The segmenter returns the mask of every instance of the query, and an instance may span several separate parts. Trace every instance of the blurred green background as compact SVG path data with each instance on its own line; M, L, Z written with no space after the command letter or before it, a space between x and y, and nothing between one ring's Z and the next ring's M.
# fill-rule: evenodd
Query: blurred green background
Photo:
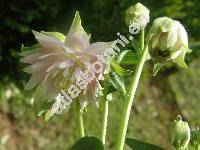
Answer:
M22 43L27 47L37 42L31 32L32 29L39 31L58 31L66 34L72 21L75 11L79 9L83 24L87 32L92 33L92 41L109 41L117 39L116 32L127 33L127 28L124 22L124 12L129 6L139 2L132 0L49 0L0 0L0 74L0 149L11 150L52 150L57 149L64 150L69 148L73 143L77 139L78 135L72 106L70 110L58 116L54 116L49 122L45 122L34 114L32 107L33 100L32 95L33 91L24 91L24 86L29 77L22 71L23 65L19 62L19 58L18 54ZM155 18L161 16L167 16L181 21L185 27L189 35L190 46L193 51L186 59L188 66L188 70L181 70L175 66L168 66L165 70L161 70L156 77L152 77L152 61L147 64L143 72L136 96L135 104L133 107L128 128L127 137L135 138L159 145L167 149L170 149L167 133L169 123L172 121L177 114L181 114L190 124L192 129L200 124L200 64L200 35L200 7L199 0L166 0L162 1L158 0L144 0L140 2L146 5L151 10L151 21ZM110 102L110 109L108 129L108 138L107 149L112 149L118 132L121 106L123 102L117 92L114 96L114 100ZM87 134L99 135L99 131L101 123L98 109L93 105L89 105L87 112L84 117Z

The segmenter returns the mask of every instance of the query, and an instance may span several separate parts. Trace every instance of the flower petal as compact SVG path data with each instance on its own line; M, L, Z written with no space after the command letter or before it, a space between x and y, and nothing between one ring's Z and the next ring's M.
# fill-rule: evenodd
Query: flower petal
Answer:
M64 43L63 43L57 39L53 37L48 36L44 34L34 31L33 30L33 35L34 33L35 37L42 46L48 48L62 48L64 47Z
M106 49L111 47L111 44L107 42L95 42L97 43L92 43L89 47L88 51L94 53L96 55L103 55L103 54L106 50Z
M74 61L71 59L67 59L59 63L57 67L61 69L63 69L67 67L73 66L74 65Z
M65 44L68 48L68 46L73 49L77 51L82 51L86 49L89 45L89 38L90 38L81 25L81 19L78 11L77 11L74 18L72 25L68 34L65 41Z

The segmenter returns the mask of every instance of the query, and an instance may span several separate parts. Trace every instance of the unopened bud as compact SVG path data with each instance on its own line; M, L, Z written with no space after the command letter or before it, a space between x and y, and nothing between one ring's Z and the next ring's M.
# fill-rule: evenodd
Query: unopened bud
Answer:
M178 115L176 119L171 123L169 130L169 138L171 143L175 149L184 150L186 149L189 143L190 139L190 128L187 122L183 121L182 120L182 119L180 115Z
M136 23L142 28L146 27L146 26L149 21L149 13L150 13L149 9L140 3L136 3L138 4L131 6L126 10L125 15L125 21L128 26L133 25L131 24Z
M153 60L156 65L157 63L157 70L159 65L159 67L160 67L165 64L169 61L172 61L182 68L186 68L187 66L184 60L185 54L190 51L188 47L188 38L186 30L180 22L166 17L160 17L162 18L157 18L153 23L152 27L151 27L148 35L148 39L149 51Z

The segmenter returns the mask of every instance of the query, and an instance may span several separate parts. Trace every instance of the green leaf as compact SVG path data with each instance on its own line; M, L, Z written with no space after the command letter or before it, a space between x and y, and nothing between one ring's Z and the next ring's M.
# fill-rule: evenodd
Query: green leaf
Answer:
M139 63L139 58L140 58L138 53L137 53L133 51L128 51L123 53L122 52L123 58L120 58L120 64L129 65L134 65ZM125 55L123 54L125 53Z
M104 97L105 95L107 100L112 100L112 94L111 93L117 90L115 88L110 81L110 79L109 74L107 74L103 77L105 77L104 81L101 83L103 88L103 92L102 90L103 94Z
M76 142L71 148L71 150L104 150L104 148L103 144L100 139L94 136L86 136L82 138L81 138L77 141Z
M126 143L131 149L136 150L164 150L164 149L156 145L155 145L141 141L136 139L126 138Z
M139 41L134 38L131 40L131 44L132 46L135 50L139 50L140 49L139 42Z
M131 51L132 50L123 50L125 51L121 52L117 59L117 61L120 65L120 63L124 57L125 57L127 53Z
M117 61L113 60L111 62L111 69L115 72L121 76L125 76L130 75L132 71L123 69L118 63Z

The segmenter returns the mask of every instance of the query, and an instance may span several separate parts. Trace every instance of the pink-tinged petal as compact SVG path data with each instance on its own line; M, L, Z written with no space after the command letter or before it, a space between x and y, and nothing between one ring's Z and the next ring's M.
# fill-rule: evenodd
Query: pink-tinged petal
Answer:
M63 76L66 77L67 77L67 76L69 72L69 68L66 68L63 73Z
M41 49L40 48L36 48L36 49L25 51L20 52L19 55L23 57L25 57L29 55L31 55L36 53L40 53L41 51Z
M71 48L75 51L80 52L86 50L86 49L89 45L89 40L90 38L81 25L81 21L79 13L80 12L76 12L72 25L68 34L66 38L65 43L66 46Z
M51 65L51 62L39 62L34 64L33 64L25 68L24 69L25 72L29 73L33 73L38 72L38 73L43 72L45 72L43 71Z
M89 46L89 42L88 38L83 35L79 33L76 34L68 35L67 40L66 38L65 44L66 46L71 48L73 50L77 52L84 52L87 48Z
M41 62L53 64L56 62L60 62L64 60L65 58L66 60L66 57L62 55L63 56L57 55L53 56L50 56L46 58L40 59L39 58L38 62Z
M50 53L43 55L39 57L39 59L43 59L48 57L51 56L56 56L61 54L58 53Z
M64 46L64 44L60 41L57 39L46 35L35 31L33 31L33 33L35 36L35 37L40 44L44 47L49 48L63 48Z
M59 63L57 67L61 69L63 69L67 67L70 67L74 65L74 61L71 59L67 59Z
M71 35L79 33L81 35L82 35L89 40L90 37L89 37L83 28L81 24L81 20L78 10L75 15L74 19L69 32L68 35L68 36Z
M79 80L81 77L82 79L81 74L81 70L83 72L85 71L80 68L77 68L74 73L75 79L75 80Z
M63 71L59 69L54 69L56 70L53 70L47 73L43 81L44 84L48 86L47 87L51 89L51 90L55 90L55 89L59 90L59 86L62 79L63 79L63 74L62 76Z
M38 74L33 74L25 87L25 90L29 90L33 88L39 84L40 82L41 84L41 82L45 77L46 74L44 73L36 73Z
M89 47L88 51L94 54L99 55L103 55L103 53L107 50L105 49L111 48L111 44L106 42L95 42L97 43L92 43Z
M38 61L38 57L39 57L42 55L38 53L35 54L32 54L25 57L26 58L21 58L20 60L21 62L30 64L34 63Z
M47 72L49 72L56 68L58 66L59 62L56 62L54 63L47 68L46 71Z
M65 55L66 53L69 54L75 54L77 52L75 51L74 50L70 48L65 46Z

